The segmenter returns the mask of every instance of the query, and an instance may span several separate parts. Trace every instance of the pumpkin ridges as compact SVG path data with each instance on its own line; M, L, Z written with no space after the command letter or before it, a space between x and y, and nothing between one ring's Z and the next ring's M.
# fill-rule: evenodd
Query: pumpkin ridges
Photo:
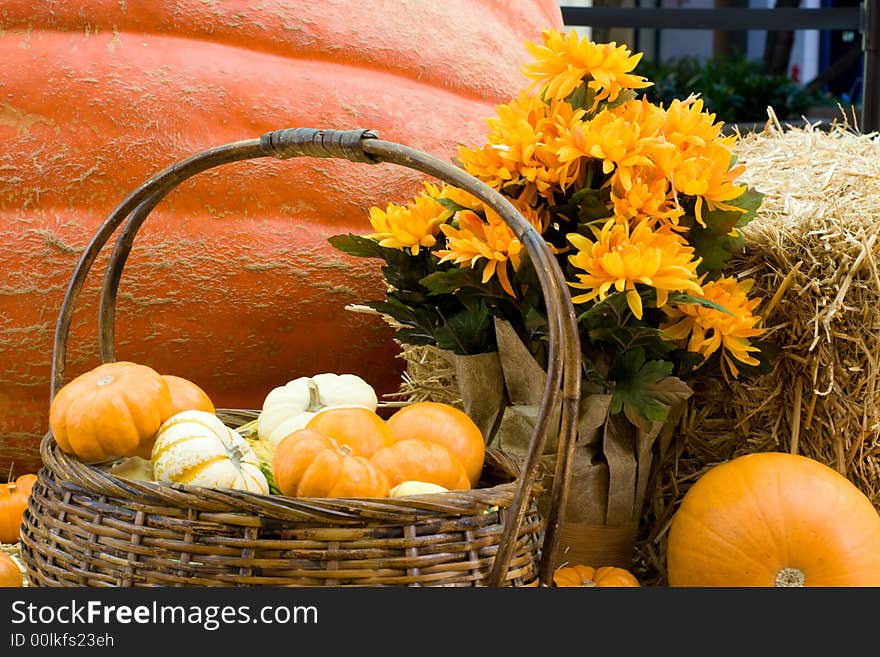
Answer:
M51 403L50 412L50 428L62 450L74 454L86 462L95 462L113 457L148 456L154 437L171 405L171 397L166 383L157 372L148 366L127 361L118 361L100 365L76 377L60 389Z
M594 567L584 564L572 564L556 568L553 577L553 584L558 587L640 587L638 580L629 570L615 566L606 566Z
M294 497L387 497L390 491L390 483L386 475L372 464L367 458L355 454L348 445L339 443L332 437L307 428L292 433L279 442L272 457L273 474L276 485L283 495Z
M226 460L225 456L221 454L218 454L204 461L184 469L174 478L177 483L187 484L189 483L205 470L214 465L222 462Z
M305 427L330 437L340 444L349 446L357 456L371 457L377 450L392 444L391 432L385 421L376 413L364 407L352 406L344 406L324 408L309 419Z
M154 480L219 488L239 489L248 484L242 473L252 474L251 480L258 484L256 489L248 487L248 491L269 494L268 482L260 471L258 460L252 448L244 438L226 425L217 416L201 410L189 410L177 414L165 422L159 431L154 444L152 461Z

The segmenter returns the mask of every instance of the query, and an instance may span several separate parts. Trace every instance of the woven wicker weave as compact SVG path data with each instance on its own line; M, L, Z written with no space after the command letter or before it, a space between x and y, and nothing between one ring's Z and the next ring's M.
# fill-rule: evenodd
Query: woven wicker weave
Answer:
M501 195L457 167L405 146L380 140L374 132L363 130L337 131L299 128L274 131L256 139L214 147L174 164L139 186L109 215L82 254L63 301L56 328L53 357L52 396L63 386L67 342L74 305L90 268L113 233L125 222L111 255L102 286L99 325L99 346L102 362L114 361L115 293L135 235L154 207L181 182L214 166L254 158L331 157L369 164L388 162L415 169L466 190L497 211L514 230L535 263L547 307L550 345L547 388L527 459L518 465L496 450L488 448L482 481L471 490L399 498L367 499L298 498L121 479L61 451L50 432L40 444L43 464L22 523L21 554L32 586L551 586L560 523L568 488L570 458L575 438L574 418L580 390L580 353L574 313L559 266L539 234ZM559 432L559 466L547 518L537 511L535 476L540 455L551 432ZM218 416L235 428L257 417L258 410L219 409ZM548 418L561 406L562 424L553 428Z

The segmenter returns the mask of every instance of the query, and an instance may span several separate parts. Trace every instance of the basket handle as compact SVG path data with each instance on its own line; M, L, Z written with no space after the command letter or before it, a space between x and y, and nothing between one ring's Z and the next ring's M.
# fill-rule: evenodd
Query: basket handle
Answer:
M67 288L58 317L54 339L50 400L64 384L67 344L74 307L89 272L102 248L127 217L128 221L116 243L103 280L99 313L99 348L102 362L114 362L114 329L116 293L124 265L138 229L158 203L182 182L210 168L234 162L265 157L284 159L299 157L339 158L367 164L391 163L417 170L466 191L496 211L511 228L533 260L547 308L549 338L548 367L544 396L517 486L488 581L489 586L500 586L506 578L517 536L524 519L541 456L549 434L553 408L562 407L557 463L539 570L539 585L550 586L563 514L568 494L571 464L576 437L576 411L580 396L581 353L575 313L560 266L540 234L503 195L458 167L410 147L379 139L376 131L291 128L264 133L260 138L234 142L209 148L177 162L147 180L127 196L105 220L82 253Z

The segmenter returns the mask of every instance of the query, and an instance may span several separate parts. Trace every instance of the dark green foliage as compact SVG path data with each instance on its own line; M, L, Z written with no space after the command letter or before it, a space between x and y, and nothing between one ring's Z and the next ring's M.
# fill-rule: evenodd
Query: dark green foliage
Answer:
M826 94L808 92L799 84L787 76L769 75L763 72L761 63L747 58L740 53L702 61L691 55L660 63L641 60L635 72L654 82L653 86L639 91L651 101L668 107L673 100L686 98L693 93L701 95L706 109L716 114L716 119L725 123L762 122L767 119L767 107L771 107L780 119L800 120L812 106L832 104Z

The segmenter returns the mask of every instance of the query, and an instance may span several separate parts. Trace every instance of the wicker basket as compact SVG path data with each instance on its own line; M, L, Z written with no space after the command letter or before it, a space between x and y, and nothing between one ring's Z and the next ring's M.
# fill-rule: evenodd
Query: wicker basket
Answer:
M121 479L62 452L49 431L39 446L43 463L22 523L21 552L30 586L550 586L569 477L568 466L575 439L575 412L580 390L580 355L575 316L559 266L541 237L504 197L457 167L411 148L382 140L371 130L320 130L301 128L273 131L259 138L210 148L168 167L128 195L99 228L80 258L62 304L55 333L51 397L63 386L67 343L74 306L90 268L113 233L125 222L112 252L101 289L98 341L102 363L114 361L115 292L135 235L154 207L181 182L214 166L254 158L330 157L370 164L388 162L415 169L466 190L494 208L513 229L536 264L548 312L551 354L546 393L526 461L517 464L495 449L488 449L481 482L471 490L399 498L367 499L299 498ZM537 510L535 477L539 458L550 432L559 432L559 469L550 512L545 516ZM218 415L233 428L257 417L258 410L218 409ZM548 419L561 405L562 423L554 428Z

